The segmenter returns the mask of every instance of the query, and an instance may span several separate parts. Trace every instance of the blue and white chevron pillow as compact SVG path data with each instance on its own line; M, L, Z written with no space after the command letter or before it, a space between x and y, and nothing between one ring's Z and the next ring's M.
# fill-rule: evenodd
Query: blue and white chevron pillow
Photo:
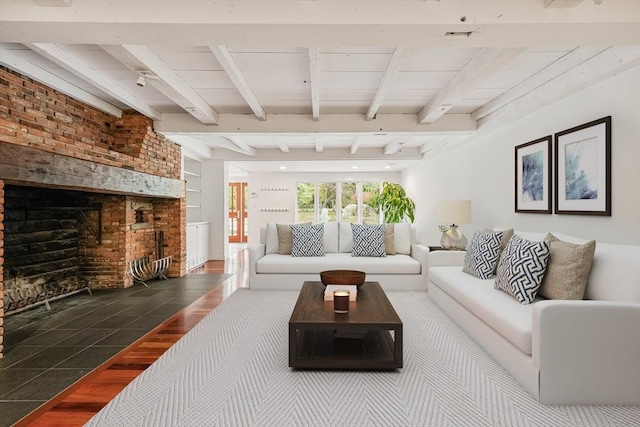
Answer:
M547 242L535 242L523 239L516 235L509 241L503 252L497 271L497 278L494 285L495 288L510 294L523 304L529 304L533 302L540 287L547 267L550 252Z
M482 279L487 279L492 276L497 264L500 253L500 247L503 232L487 233L476 232L473 237L471 243L467 246L464 263L463 272L467 273Z
M352 224L353 242L352 257L386 257L386 249L384 241L385 228L384 224L373 225L361 224Z
M294 257L314 257L325 256L323 245L323 239L324 229L323 224L306 225L297 224L291 225L292 235L292 248L291 255Z

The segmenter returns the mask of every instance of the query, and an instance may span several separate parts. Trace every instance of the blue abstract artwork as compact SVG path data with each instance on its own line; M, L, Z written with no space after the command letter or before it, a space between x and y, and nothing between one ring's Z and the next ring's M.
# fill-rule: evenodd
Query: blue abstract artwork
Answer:
M541 151L522 156L522 201L541 201L544 197L544 159L543 152Z
M566 200L577 200L598 199L597 176L597 171L598 145L596 139L590 139L565 145L565 184Z

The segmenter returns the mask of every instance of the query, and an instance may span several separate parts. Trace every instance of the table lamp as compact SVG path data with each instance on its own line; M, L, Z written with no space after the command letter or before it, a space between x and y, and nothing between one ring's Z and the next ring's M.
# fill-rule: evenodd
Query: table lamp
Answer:
M437 220L439 224L447 224L443 232L441 240L441 245L444 249L451 250L464 250L468 243L466 238L462 232L458 228L458 224L471 224L471 200L457 200L455 201L439 201L437 205Z

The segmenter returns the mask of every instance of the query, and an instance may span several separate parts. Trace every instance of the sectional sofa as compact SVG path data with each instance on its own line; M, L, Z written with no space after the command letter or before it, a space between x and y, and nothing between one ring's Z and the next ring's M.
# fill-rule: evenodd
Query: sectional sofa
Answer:
M368 281L378 281L385 290L426 290L427 282L427 257L429 249L425 246L416 243L415 230L409 223L393 224L393 241L394 253L383 257L352 256L353 240L351 223L323 223L323 256L303 257L296 257L289 254L280 254L277 224L271 223L261 229L260 244L249 246L250 277L249 281L251 289L300 289L304 281L320 281L319 272L326 270L345 269L365 271Z
M465 251L442 251L429 253L429 297L492 356L535 398L542 403L551 405L582 404L640 405L640 246L632 246L597 242L584 300L556 300L537 297L533 303L524 305L504 291L494 289L496 275L484 280L463 272ZM541 241L548 233L528 233L515 231L516 235L531 241ZM584 245L585 240L553 232L561 241Z

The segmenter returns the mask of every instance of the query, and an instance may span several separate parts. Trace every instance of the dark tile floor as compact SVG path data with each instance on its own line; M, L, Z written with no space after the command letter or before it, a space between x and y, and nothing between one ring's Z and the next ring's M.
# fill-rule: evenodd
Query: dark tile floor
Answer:
M74 295L51 303L51 312L43 306L6 317L4 324L4 358L0 359L0 426L10 426L56 395L164 321L227 279L232 274L190 274L181 278L148 282L149 289L140 284L127 289L95 291L92 296L84 293Z

